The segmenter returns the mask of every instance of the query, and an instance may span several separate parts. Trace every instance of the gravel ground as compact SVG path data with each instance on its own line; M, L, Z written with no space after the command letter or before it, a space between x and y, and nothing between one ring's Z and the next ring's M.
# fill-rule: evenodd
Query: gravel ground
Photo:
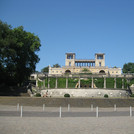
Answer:
M36 116L30 117L24 117L20 118L19 116L4 116L0 115L0 134L133 134L134 132L134 115L133 117L125 116L115 116L117 117L112 116L108 117L109 116L96 118L97 117L82 117L84 116L78 117L79 116L73 117L61 117L63 118L55 117L34 117ZM4 106L0 105L0 111L2 112L6 111L8 112L12 111L16 112L16 106ZM81 113L86 112L91 112L89 108L71 108L69 113L77 112ZM28 111L37 112L42 111L42 107L25 107L24 110L28 112ZM57 112L59 111L59 108L45 108L45 111L50 112L50 113L54 111ZM102 109L102 108L98 110L108 112L113 110L112 108L108 108ZM128 111L129 113L129 108L119 108L121 109L117 109L117 111ZM63 112L67 112L67 108L63 108L62 110Z

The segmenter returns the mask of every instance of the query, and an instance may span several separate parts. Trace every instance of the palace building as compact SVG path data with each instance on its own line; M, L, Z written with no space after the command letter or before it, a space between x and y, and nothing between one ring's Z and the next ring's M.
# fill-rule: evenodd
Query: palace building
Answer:
M74 53L66 53L65 56L66 57L65 60L65 66L57 68L56 68L49 66L49 75L63 75L67 73L72 74L77 74L86 73L95 74L116 75L121 75L121 68L113 67L115 68L109 68L106 66L105 65L105 54L103 53L96 53L95 55L95 59L76 59L76 54Z

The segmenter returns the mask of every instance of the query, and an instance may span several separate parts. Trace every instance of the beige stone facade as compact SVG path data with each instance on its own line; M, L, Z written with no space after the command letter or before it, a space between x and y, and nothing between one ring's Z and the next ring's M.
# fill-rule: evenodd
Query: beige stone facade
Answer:
M106 66L105 65L105 54L103 53L96 53L95 55L95 59L76 59L76 54L74 53L66 53L65 58L65 66L58 68L54 68L50 66L49 67L49 75L64 75L66 73L74 74L85 73L98 74L115 75L121 75L121 68L109 68Z

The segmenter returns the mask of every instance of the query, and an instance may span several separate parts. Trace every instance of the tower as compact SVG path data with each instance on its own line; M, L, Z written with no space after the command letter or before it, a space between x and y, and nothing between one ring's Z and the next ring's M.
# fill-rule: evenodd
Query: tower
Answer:
M75 53L66 53L66 55L65 66L75 66Z
M105 54L103 53L96 53L95 56L95 66L98 67L104 67L105 65Z

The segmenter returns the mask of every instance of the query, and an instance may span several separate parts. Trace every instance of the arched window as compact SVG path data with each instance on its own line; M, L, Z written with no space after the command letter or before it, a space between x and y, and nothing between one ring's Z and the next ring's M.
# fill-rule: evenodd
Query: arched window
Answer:
M101 74L105 74L105 71L104 70L100 70L99 74L100 73Z
M71 73L71 71L70 70L66 70L65 73Z

